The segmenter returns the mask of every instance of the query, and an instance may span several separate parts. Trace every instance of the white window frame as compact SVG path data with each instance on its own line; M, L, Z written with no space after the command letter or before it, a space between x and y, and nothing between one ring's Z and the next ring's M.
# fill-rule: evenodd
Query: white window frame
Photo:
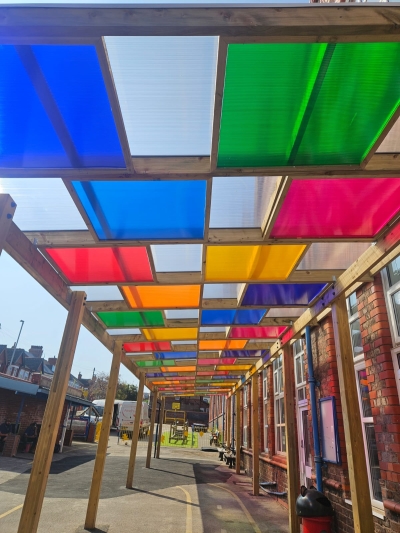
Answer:
M248 385L246 384L243 388L243 433L242 437L243 439L243 447L247 448L248 446L248 418L249 414L248 409Z
M304 354L304 343L302 338L295 341L292 346L293 347L294 365L295 375L296 397L296 403L298 407L302 407L308 405L308 402L306 394L306 387L307 383L305 375ZM301 376L302 379L298 382L297 367L297 360L300 360ZM304 388L304 399L299 400L299 390ZM299 345L301 348L297 353L296 350Z
M17 377L18 375L19 370L19 366L15 365L10 365L7 367L6 374L7 375L8 375L11 377Z
M381 510L384 510L383 502L378 500L374 499L372 485L371 474L369 464L369 455L366 436L365 427L366 424L374 424L373 417L365 417L363 412L361 395L360 390L358 376L358 372L366 369L365 361L361 361L356 363L354 367L355 371L355 375L357 388L357 392L359 404L360 414L362 427L365 455L367 468L367 472L369 484L370 494L372 506Z
M282 358L282 354L273 361L274 389L274 418L275 440L275 453L278 455L286 456L286 451L282 451L282 440L280 443L281 428L284 428L285 432L285 421L282 422L282 417L280 417L281 411L278 405L284 408L283 400L284 398L283 375Z
M268 443L268 369L264 367L263 372L263 409L264 431L264 452L269 452Z
M359 316L358 311L350 315L350 311L349 298L346 298L346 303L348 314L349 327L350 331L351 340L352 340L351 329L351 325L358 320L359 322ZM355 364L356 363L360 361L364 362L364 354L363 350L360 354L356 355L354 353L353 341L352 343L353 360ZM360 332L360 338L361 336L361 330Z

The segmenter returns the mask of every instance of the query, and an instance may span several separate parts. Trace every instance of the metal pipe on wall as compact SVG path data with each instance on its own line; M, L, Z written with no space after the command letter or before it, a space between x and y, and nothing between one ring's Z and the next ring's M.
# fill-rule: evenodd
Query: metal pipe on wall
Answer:
M322 480L322 460L320 446L318 426L318 419L316 399L316 393L315 389L316 381L314 374L312 351L311 343L310 326L306 326L305 331L306 347L307 351L308 373L308 381L310 389L310 400L311 406L312 424L314 448L314 457L316 474L317 488L319 491L323 491Z

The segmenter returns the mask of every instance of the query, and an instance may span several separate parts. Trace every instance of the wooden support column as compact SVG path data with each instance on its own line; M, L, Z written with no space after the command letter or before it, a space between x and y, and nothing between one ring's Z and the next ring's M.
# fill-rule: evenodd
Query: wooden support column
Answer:
M0 256L2 251L5 244L12 221L16 207L16 205L10 195L6 194L0 194Z
M36 533L38 525L54 449L67 390L73 360L84 310L86 294L82 291L72 293L71 304L66 323L53 378L46 406L28 485L19 525L18 533Z
M94 529L95 527L100 495L103 474L104 470L106 455L114 409L114 404L118 381L122 351L122 341L116 341L114 346L113 355L107 391L100 435L97 450L88 503L85 524L85 529Z
M132 440L127 477L126 488L130 489L133 488L133 480L136 457L137 447L139 438L140 428L140 422L141 416L135 416L133 429ZM143 399L145 378L145 374L141 372L139 380L139 387L138 391L136 409L136 413L141 413Z
M251 429L252 433L252 440L253 462L253 495L258 497L259 493L259 427L258 404L258 375L256 372L252 377L252 384L251 388L252 392L252 399L251 403L252 415Z
M154 432L155 418L156 417L157 405L158 392L156 388L153 393L153 400L151 418L148 446L146 462L146 468L150 468L152 445L152 444Z
M231 397L227 397L226 400L226 423L225 427L226 431L225 442L228 448L230 447L231 443L231 416L232 412L231 405Z
M156 454L156 458L160 458L160 452L161 442L163 423L165 407L165 397L163 397L161 403L161 409L159 418L158 435L157 447Z
M235 420L236 426L235 438L236 458L236 474L240 474L240 450L242 442L241 419L241 400L240 396L241 392L239 389L235 394L236 398L236 416Z
M348 316L346 305L345 295L343 293L332 306L332 316L334 332L340 393L342 407L348 467L354 523L354 529L356 533L374 533L374 527L365 454L361 421L358 405L358 397Z
M288 501L289 519L289 533L300 533L300 519L296 514L295 506L297 498L300 493L300 482L296 425L294 387L294 361L291 346L288 344L283 347L282 365L284 394L284 407L285 421L286 443L287 465Z

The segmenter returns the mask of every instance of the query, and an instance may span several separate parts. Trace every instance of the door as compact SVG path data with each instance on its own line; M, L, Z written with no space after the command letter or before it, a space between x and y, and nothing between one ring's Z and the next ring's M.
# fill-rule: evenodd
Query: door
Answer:
M310 430L308 414L308 405L298 408L298 425L299 447L299 457L300 479L301 484L308 487L312 484L311 479L311 458L310 435Z

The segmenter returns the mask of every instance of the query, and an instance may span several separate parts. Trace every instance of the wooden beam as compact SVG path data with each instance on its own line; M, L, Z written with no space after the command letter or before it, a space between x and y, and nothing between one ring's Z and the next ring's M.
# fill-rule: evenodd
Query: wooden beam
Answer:
M162 432L164 416L165 408L165 397L163 397L161 401L161 409L159 418L158 431L158 436L156 454L156 458L160 458L160 450L162 438Z
M131 489L133 488L133 481L136 458L137 449L139 437L140 429L141 412L143 399L145 379L145 374L140 374L135 417L132 436L132 441L127 475L126 488Z
M185 156L177 157L133 157L132 159L134 170L136 174L153 176L155 174L161 174L166 176L170 175L183 174L187 175L194 174L206 174L210 173L210 158L206 156L197 156L193 157Z
M298 454L298 448L296 426L296 406L294 394L294 361L291 348L288 343L283 349L282 364L284 395L284 405L285 421L286 443L287 469L288 499L289 523L289 533L300 533L300 518L296 513L296 502L297 498L300 493L300 484Z
M114 408L114 403L118 382L119 372L121 360L122 348L122 343L116 341L114 349L107 390L105 404L99 441L97 448L93 474L88 503L85 524L85 529L94 529L96 525L96 520L98 508L102 481L108 444Z
M241 413L241 397L240 399L241 392L239 389L235 394L236 402L235 425L235 439L236 461L236 474L240 474L240 465L241 455L240 451L242 444L242 433L241 422L242 418Z
M358 404L358 398L351 339L345 295L341 295L332 306L332 316L334 332L337 364L342 408L349 477L350 483L354 529L356 533L374 533L374 527L368 478L361 420Z
M86 294L82 292L77 292L72 296L70 307L55 369L47 401L40 433L35 454L18 529L18 533L36 533L38 527L43 501L55 445L69 380L84 309Z
M6 194L0 194L0 256L6 241L12 222L16 207L16 203L15 203L10 195Z
M259 440L259 433L258 390L258 382L259 376L256 372L252 377L251 383L252 399L251 405L252 413L251 427L252 435L252 449L253 455L252 459L253 473L253 477L252 481L253 485L253 496L259 496L259 455L260 451Z
M157 406L158 390L156 388L153 393L153 397L152 410L150 424L149 436L147 453L146 462L146 468L150 468L151 459L151 455L153 440L155 420L157 408Z
M287 176L283 176L278 178L273 194L272 194L267 208L264 217L261 228L264 240L269 239L272 229L289 189L292 182L292 179Z
M368 5L364 6L318 5L311 4L306 6L275 7L271 6L215 8L211 7L169 7L159 8L122 6L124 7L49 7L5 6L0 9L0 36L9 40L20 35L37 37L101 37L105 35L212 35L232 37L259 37L267 42L273 41L279 38L284 38L290 42L296 42L297 37L307 37L311 41L332 40L328 37L335 37L335 42L351 40L360 41L398 40L399 32L397 25L400 15L400 9L396 6L388 6L383 9L379 6Z

